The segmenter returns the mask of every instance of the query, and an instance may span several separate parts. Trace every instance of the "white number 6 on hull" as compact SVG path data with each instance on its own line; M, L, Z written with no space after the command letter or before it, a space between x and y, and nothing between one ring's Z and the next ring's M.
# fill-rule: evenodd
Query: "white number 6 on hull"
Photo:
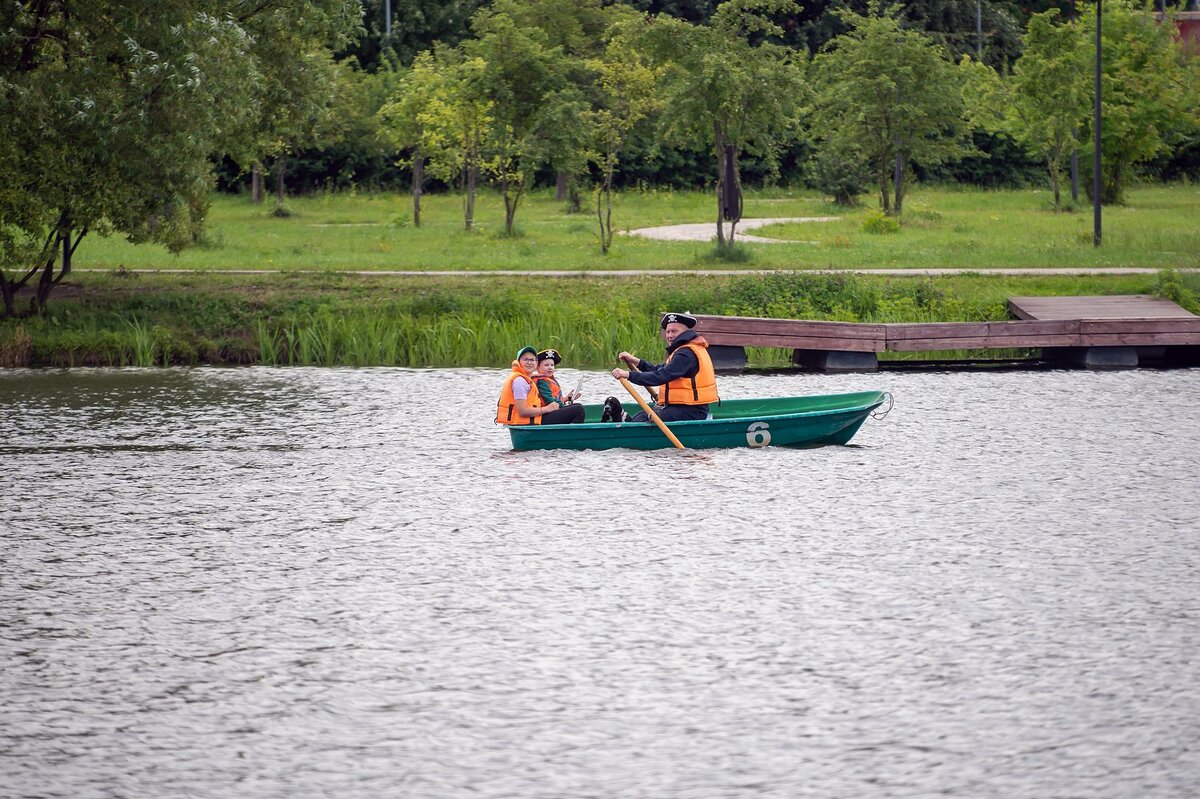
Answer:
M746 438L748 446L752 448L759 448L768 446L771 441L771 436L768 423L764 421L757 421L750 424L746 433Z

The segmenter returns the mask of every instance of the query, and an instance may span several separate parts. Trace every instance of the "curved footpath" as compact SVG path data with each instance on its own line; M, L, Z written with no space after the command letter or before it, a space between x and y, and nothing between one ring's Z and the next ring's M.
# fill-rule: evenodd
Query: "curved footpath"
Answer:
M714 223L707 222L653 227L622 231L626 235L668 241L708 241L714 239ZM817 223L837 221L842 217L830 216L822 217L800 217L745 219L739 221L735 230L735 239L750 243L775 244L804 244L813 245L819 243L814 241L784 240L750 235L744 232L773 224L792 223Z

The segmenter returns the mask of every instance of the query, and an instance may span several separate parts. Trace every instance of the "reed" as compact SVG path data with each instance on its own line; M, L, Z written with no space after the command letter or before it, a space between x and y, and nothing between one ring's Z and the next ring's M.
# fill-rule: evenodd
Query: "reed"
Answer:
M887 277L807 273L679 278L666 276L624 280L579 278L398 278L313 275L143 275L133 287L129 278L110 275L72 275L72 290L51 306L49 317L0 321L0 363L10 366L161 365L196 363L437 367L477 366L505 367L520 346L555 347L570 367L611 368L617 352L628 349L654 361L663 353L656 322L662 310L685 310L698 313L874 322L982 321L1007 318L1005 300L1012 295L1081 294L1155 294L1171 298L1193 312L1200 312L1200 273L1164 271L1156 275L1007 277L975 274L949 278ZM783 366L790 360L787 351L753 348L748 354L752 365Z
M145 323L137 319L125 320L130 333L128 361L133 366L148 367L156 365L156 352L158 348L154 339L153 333Z

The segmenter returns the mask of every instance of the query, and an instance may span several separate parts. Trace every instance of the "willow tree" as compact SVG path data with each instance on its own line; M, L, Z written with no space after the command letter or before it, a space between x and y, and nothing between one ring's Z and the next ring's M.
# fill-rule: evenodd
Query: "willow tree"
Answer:
M661 132L667 143L712 151L717 168L717 197L716 236L719 247L732 246L741 211L734 212L727 237L723 225L728 180L740 191L739 155L746 153L758 155L775 168L780 147L796 133L806 89L803 70L794 51L771 41L784 33L774 21L774 17L799 14L799 5L791 0L728 0L720 5L707 25L691 24L662 14L648 19L639 34L639 45L663 68L660 95L663 107Z
M357 4L338 0L315 0L296 10L261 4L250 9L235 0L161 0L152 4L94 0L82 11L67 0L7 4L0 21L0 224L0 289L5 317L17 314L16 295L37 277L29 311L43 313L52 289L71 271L72 256L88 233L123 233L133 242L155 241L175 251L195 241L205 217L214 153L244 153L252 148L267 72L283 69L316 47L340 45L356 28L361 12ZM291 49L263 43L263 34L287 24L294 32Z
M865 156L871 164L880 193L882 211L898 217L902 212L909 162L915 159L928 167L974 153L969 138L969 110L961 93L965 76L950 59L949 54L924 33L904 28L896 17L896 10L885 11L873 0L868 16L843 11L841 16L851 29L831 41L826 51L816 56L814 80L818 87L813 124L829 139L846 141Z

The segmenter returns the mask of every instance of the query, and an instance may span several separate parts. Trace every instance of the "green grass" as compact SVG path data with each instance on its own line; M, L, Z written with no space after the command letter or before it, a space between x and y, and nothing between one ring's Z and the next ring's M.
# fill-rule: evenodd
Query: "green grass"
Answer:
M611 367L618 351L630 350L651 358L662 352L656 322L661 311L678 308L700 313L878 322L903 321L968 321L1006 318L1006 298L1016 295L1093 294L1157 294L1172 298L1194 312L1200 311L1200 273L1103 276L1013 276L978 274L933 278L788 273L730 276L567 277L526 279L503 276L469 277L407 277L293 272L253 275L212 272L151 275L107 272L72 275L53 295L47 317L0 321L0 366L59 365L266 364L444 366L506 366L520 346L553 347L563 353L567 366ZM752 350L751 365L785 365L791 353L783 350Z
M274 217L271 203L255 206L244 196L214 196L208 227L201 245L174 256L156 245L132 245L119 238L87 237L75 255L76 268L130 268L332 270L530 270L841 268L1043 268L1113 267L1200 268L1200 188L1188 185L1132 188L1126 205L1104 208L1103 247L1093 247L1091 207L1072 212L1052 211L1048 191L989 191L967 188L918 188L907 195L902 230L886 236L862 230L876 199L857 209L837 209L812 192L773 189L747 193L744 212L745 218L841 216L837 222L774 225L758 229L753 234L804 242L788 245L747 245L748 255L725 258L708 242L663 242L620 236L607 256L600 255L594 213L568 214L549 192L534 192L523 204L517 216L518 236L503 236L503 208L498 194L482 192L476 207L477 231L463 230L460 196L448 194L425 196L421 228L411 225L411 198L401 194L325 194L288 200L289 217ZM707 193L664 191L625 191L614 198L615 223L621 229L713 221L716 203Z

